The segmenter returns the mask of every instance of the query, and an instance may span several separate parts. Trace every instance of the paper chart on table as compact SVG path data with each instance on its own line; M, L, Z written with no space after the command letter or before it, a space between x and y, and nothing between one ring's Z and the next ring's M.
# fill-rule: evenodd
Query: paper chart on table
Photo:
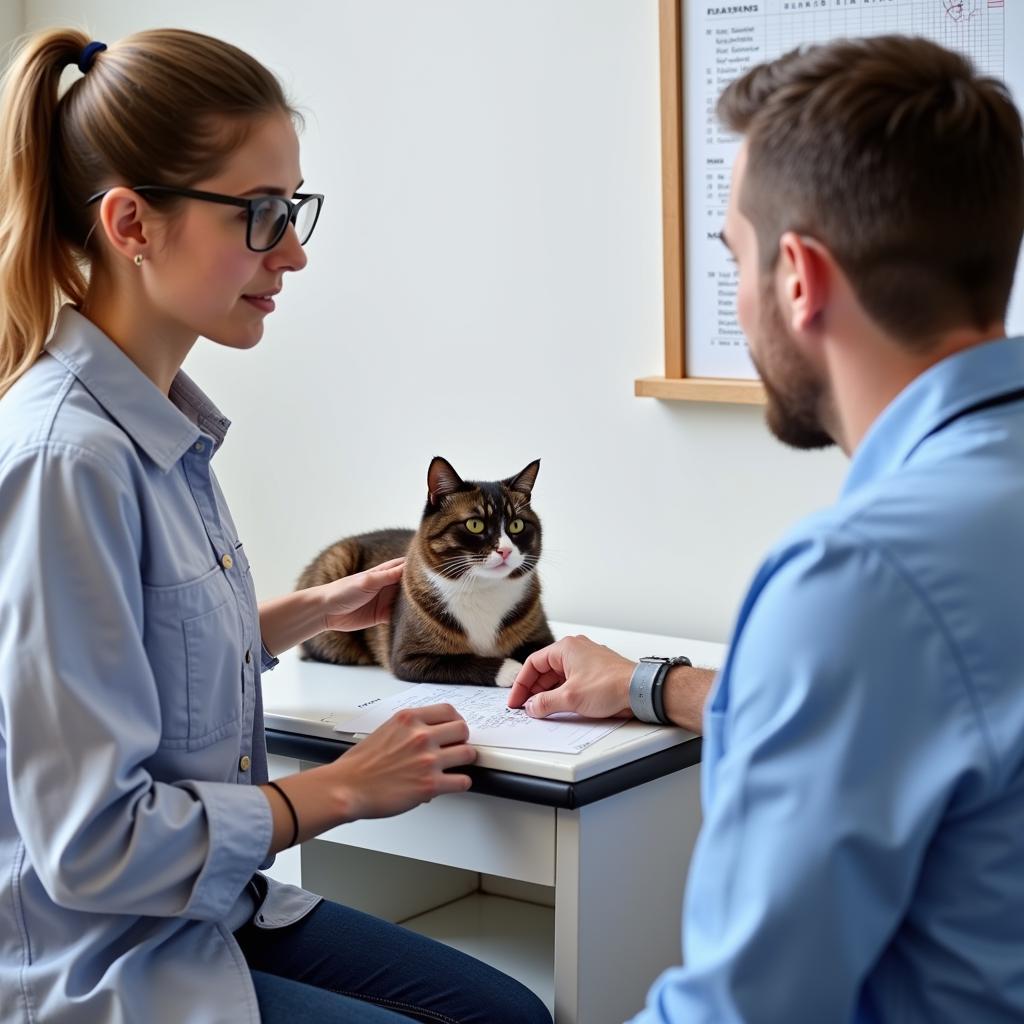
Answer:
M361 714L336 726L334 731L355 734L368 734L400 710L448 702L464 717L469 727L469 742L475 745L506 747L560 753L579 753L623 724L624 720L591 720L564 712L544 720L531 718L521 709L512 710L507 707L508 690L503 688L422 683L385 698L381 698Z

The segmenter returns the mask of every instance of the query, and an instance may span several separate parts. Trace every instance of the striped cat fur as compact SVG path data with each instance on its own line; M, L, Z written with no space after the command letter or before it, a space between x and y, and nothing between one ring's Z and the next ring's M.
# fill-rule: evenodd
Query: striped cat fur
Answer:
M493 482L463 481L449 462L438 456L431 461L427 475L428 495L418 530L386 529L341 539L318 554L300 575L298 588L320 585L403 555L407 561L390 622L352 633L325 630L300 646L303 658L343 664L382 665L402 680L509 686L528 655L554 641L541 604L541 585L536 569L541 550L541 523L530 502L540 463L537 459L513 477Z

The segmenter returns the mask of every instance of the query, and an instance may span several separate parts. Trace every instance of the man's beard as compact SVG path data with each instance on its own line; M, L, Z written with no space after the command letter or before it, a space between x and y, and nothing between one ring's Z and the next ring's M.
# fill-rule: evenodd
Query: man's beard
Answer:
M752 356L767 394L766 422L772 433L783 443L798 449L819 449L835 445L835 440L826 430L821 421L822 410L826 403L827 387L795 346L785 325L769 278L761 292L759 334L757 348L761 355L760 361Z

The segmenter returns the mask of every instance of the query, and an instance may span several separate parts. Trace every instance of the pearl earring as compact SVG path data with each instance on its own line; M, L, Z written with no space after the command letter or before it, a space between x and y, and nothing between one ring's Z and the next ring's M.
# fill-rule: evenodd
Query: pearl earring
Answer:
M143 262L144 258L143 254L137 253L134 257L134 262L137 267L141 267Z

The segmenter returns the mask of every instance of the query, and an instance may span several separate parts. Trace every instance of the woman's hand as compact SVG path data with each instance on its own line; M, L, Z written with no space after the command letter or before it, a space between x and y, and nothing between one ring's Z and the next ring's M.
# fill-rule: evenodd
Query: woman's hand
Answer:
M570 711L591 718L632 717L629 702L629 684L635 663L583 636L565 637L528 657L511 688L508 703L511 708L523 707L531 717L542 718L559 711Z
M399 814L444 793L463 792L471 787L470 777L447 770L476 761L477 750L466 742L469 732L467 724L449 704L440 704L402 710L333 762L275 780L284 791L296 815L298 842L308 840L335 826L363 818L378 818ZM273 816L273 831L269 852L276 853L288 846L294 830L291 811L285 798L268 786L263 788Z
M388 621L398 591L405 562L405 558L396 558L365 571L347 576L322 586L322 597L324 608L323 624L325 629L345 631L357 630Z
M471 764L477 757L476 749L467 743L469 732L467 724L450 704L440 704L417 708L403 709L334 762L337 780L344 789L348 820L384 817L401 813L444 793L462 792L470 788L471 780L467 775L446 772L450 768Z
M352 631L388 621L397 595L405 560L396 558L368 570L262 602L259 607L261 640L269 653L279 655L285 650L327 629Z

